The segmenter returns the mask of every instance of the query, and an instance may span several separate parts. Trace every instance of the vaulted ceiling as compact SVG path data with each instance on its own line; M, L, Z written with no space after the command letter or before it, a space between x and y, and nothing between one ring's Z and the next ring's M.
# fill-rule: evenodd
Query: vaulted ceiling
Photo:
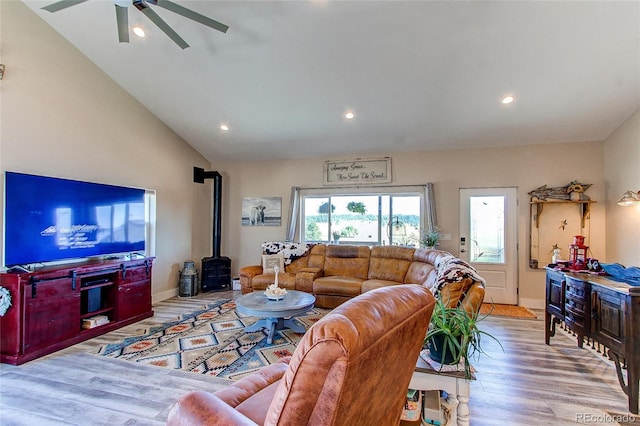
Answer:
M114 2L102 0L90 0L53 13L40 9L56 1L24 1L35 12L147 108L212 162L315 157L334 158L396 152L604 140L640 106L640 2L634 1L495 1L331 1L327 0L283 1L173 1L183 6L230 26L226 35L163 8L150 5L191 47L182 50L132 4L128 6L129 25L144 27L145 39L131 34L130 43L119 43ZM507 94L516 99L507 106L500 101ZM356 115L351 121L343 116L349 110Z

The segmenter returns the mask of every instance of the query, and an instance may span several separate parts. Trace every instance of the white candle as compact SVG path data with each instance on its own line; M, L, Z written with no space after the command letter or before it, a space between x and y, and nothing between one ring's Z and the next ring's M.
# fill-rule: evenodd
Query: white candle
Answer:
M278 279L279 267L277 266L274 267L275 279L275 284L274 282L275 287L278 287Z

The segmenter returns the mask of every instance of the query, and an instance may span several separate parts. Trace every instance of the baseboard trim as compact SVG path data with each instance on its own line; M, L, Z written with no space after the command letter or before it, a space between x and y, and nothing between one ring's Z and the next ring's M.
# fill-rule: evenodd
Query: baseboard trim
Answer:
M158 293L152 295L152 304L155 304L173 297L178 295L178 289L176 286L176 288L165 291Z

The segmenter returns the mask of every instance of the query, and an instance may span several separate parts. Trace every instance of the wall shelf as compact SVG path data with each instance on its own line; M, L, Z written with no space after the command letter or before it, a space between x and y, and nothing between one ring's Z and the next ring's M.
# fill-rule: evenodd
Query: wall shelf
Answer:
M576 204L580 208L581 216L581 228L584 228L585 222L589 216L590 210L590 205L597 202L596 201L586 200L582 201L560 200L555 200L553 201L531 201L530 204L535 205L536 209L536 215L535 220L536 228L539 228L539 220L542 213L545 205L562 204Z
M557 247L562 250L561 259L568 259L568 246L572 243L574 235L582 235L588 240L590 236L590 221L591 205L597 201L587 200L580 200L576 201L557 199L551 199L543 201L533 198L530 202L530 267L534 269L542 268L551 262L553 248Z

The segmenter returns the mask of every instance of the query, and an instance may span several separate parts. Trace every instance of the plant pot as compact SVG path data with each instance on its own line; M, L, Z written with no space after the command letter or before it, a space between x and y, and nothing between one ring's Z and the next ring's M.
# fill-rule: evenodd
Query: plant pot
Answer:
M449 364L447 365L455 364L458 358L456 350L452 351L449 347L445 352L445 334L436 334L429 339L429 357L433 360L441 364ZM460 341L462 340L460 337Z

